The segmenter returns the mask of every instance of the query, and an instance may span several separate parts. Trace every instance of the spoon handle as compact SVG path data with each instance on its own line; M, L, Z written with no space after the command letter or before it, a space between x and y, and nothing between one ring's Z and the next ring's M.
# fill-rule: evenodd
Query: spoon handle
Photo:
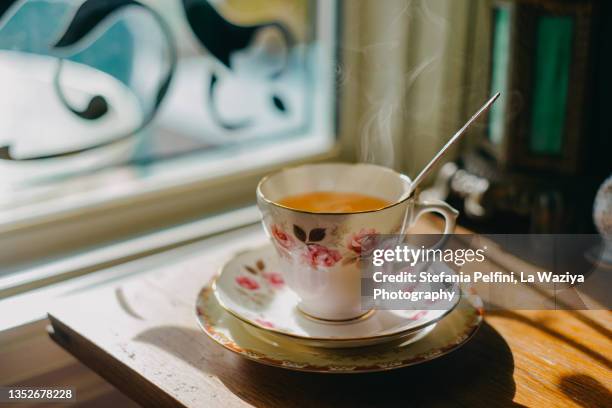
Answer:
M418 175L413 182L411 187L412 193L428 174L434 166L446 152L466 131L480 115L488 110L500 95L500 93L498 92L490 98L450 139Z

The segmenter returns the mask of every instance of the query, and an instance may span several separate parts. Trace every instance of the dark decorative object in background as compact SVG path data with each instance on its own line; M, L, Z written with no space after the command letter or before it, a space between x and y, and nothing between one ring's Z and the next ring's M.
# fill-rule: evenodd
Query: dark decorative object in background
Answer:
M65 96L61 82L61 73L64 66L61 53L68 55L78 49L82 41L98 26L106 19L128 7L137 7L148 12L155 20L165 37L169 54L169 61L165 73L158 86L157 95L150 111L145 113L141 122L137 127L98 144L94 144L78 149L40 156L21 158L16 158L11 155L11 146L0 146L0 159L15 161L36 160L60 157L76 154L106 146L133 136L137 132L149 124L155 115L165 95L173 75L177 60L175 45L169 28L159 14L149 7L137 1L131 0L85 0L76 10L71 20L58 41L51 46L56 52L58 59L57 71L53 81L54 88L61 103L79 119L91 121L99 119L105 115L110 109L109 103L103 95L93 95L84 109L79 109L72 106ZM10 10L19 1L7 1L0 10L0 23L2 23L3 14Z
M12 8L12 6L20 0L3 0L0 4L0 23L2 23L4 18L6 18L4 14Z
M226 67L230 70L232 69L230 56L235 52L244 49L253 43L257 34L262 31L269 28L277 30L281 35L285 43L285 61L282 67L271 74L272 79L280 76L287 66L289 58L289 51L293 46L295 41L289 29L282 23L275 21L249 26L239 26L224 19L207 0L182 0L190 27L200 43ZM246 120L237 123L228 123L221 118L217 110L215 100L215 89L219 81L219 76L214 73L211 77L207 94L210 102L208 106L212 116L222 127L228 130L236 130L248 126L252 121ZM273 96L273 104L281 112L286 112L285 103L277 96Z
M168 25L163 17L150 7L136 0L84 0L75 10L67 26L57 39L49 39L50 55L58 59L57 67L53 81L53 86L59 102L74 115L74 119L92 123L103 119L113 108L107 96L102 94L93 94L82 107L77 107L67 98L62 81L65 65L64 60L87 48L90 38L97 29L114 17L130 8L136 8L144 11L150 15L161 32L166 42L167 62L159 79L153 101L146 100L142 119L131 129L99 142L93 142L83 147L45 154L25 157L17 157L11 153L11 144L0 146L0 160L17 161L28 161L69 156L111 145L132 137L148 125L155 116L168 91L177 63L177 53L175 41ZM287 26L276 20L248 26L242 26L234 24L225 19L207 0L183 0L182 4L186 19L194 34L204 48L223 66L228 69L224 72L213 72L210 76L208 90L203 90L202 97L208 99L207 107L213 121L221 128L227 131L239 130L252 124L254 120L248 119L233 123L220 118L215 97L219 82L233 73L232 55L253 45L257 36L264 30L271 29L280 33L284 43L285 60L283 64L270 73L269 77L273 80L281 77L289 62L289 53L295 42L294 37ZM0 26L9 19L13 12L26 2L17 0L0 2ZM270 97L270 107L284 116L289 111L287 103L280 95L273 93ZM134 58L124 54L121 58ZM139 44L134 44L134 49L138 50ZM136 95L138 90L130 89Z
M598 34L611 20L610 8L595 0L496 0L491 3L491 38L490 85L491 93L501 91L502 97L490 112L487 129L481 132L476 143L465 149L453 171L448 167L440 174L435 191L439 195L448 185L449 200L464 208L464 223L479 231L548 233L563 232L593 232L590 210L596 188L612 169L611 153L601 149L610 144L601 138L603 131L590 124L599 105L592 100L597 91L594 78L603 62L598 50L609 46L595 42L600 38L605 43L605 35ZM610 83L609 77L598 84Z
M286 26L279 22L275 21L249 26L240 26L232 23L223 18L207 0L183 0L184 7L187 19L192 30L202 45L224 65L231 70L231 63L230 56L235 52L243 49L252 44L256 35L262 30L268 28L277 29L283 37L288 50L294 43L294 39ZM272 76L279 76L286 67L286 63L282 68L276 71Z
M177 57L175 47L169 27L157 12L139 2L132 0L86 0L77 10L62 36L53 46L57 50L63 50L75 46L103 21L128 6L137 6L150 13L164 33L170 54L170 62L165 74L159 86L152 110L147 114L140 127L134 130L134 132L145 126L151 121L166 93L175 69ZM60 64L54 83L62 101L68 108L80 117L91 120L97 119L108 111L107 103L103 96L99 95L94 96L84 110L80 111L70 106L63 95L60 83L60 75L62 64Z

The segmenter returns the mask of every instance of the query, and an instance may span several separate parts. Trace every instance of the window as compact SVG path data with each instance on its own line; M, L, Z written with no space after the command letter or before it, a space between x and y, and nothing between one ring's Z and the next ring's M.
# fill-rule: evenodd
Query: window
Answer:
M211 211L239 205L253 198L254 183L265 172L291 161L336 154L336 100L334 78L336 53L337 11L334 2L299 0L182 0L141 0L142 6L131 2L96 0L32 0L4 2L0 7L0 107L5 114L0 121L0 243L0 264L6 273L39 256L50 256L198 216L206 209ZM53 237L62 233L62 244Z

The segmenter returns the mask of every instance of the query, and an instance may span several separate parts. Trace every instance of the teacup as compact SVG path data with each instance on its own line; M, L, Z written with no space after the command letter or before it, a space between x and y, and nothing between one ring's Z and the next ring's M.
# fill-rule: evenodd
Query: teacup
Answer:
M411 178L385 167L369 164L326 163L304 165L284 169L263 178L257 188L257 198L264 228L276 249L280 259L281 271L286 283L300 297L299 310L310 317L327 321L347 321L357 319L370 311L362 309L361 296L361 275L359 259L371 244L373 236L380 234L402 234L425 212L437 212L445 218L444 234L453 233L458 212L445 202L424 202L417 200L411 192ZM388 205L380 209L339 213L321 213L289 208L278 203L288 196L320 191L328 191L354 193L363 192L386 201Z

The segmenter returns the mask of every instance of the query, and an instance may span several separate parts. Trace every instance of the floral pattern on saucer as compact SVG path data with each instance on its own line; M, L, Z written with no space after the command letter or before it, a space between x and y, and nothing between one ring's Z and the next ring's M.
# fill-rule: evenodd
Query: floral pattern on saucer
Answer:
M239 253L223 266L213 285L214 293L220 305L231 314L246 323L261 329L285 335L307 344L315 344L325 347L355 347L380 343L403 338L436 322L452 310L456 303L452 304L449 310L378 310L369 317L340 324L328 324L310 319L297 310L298 296L285 285L282 275L278 272L279 258L271 244L263 247ZM360 236L364 239L352 240L350 244L355 250L366 251L368 247L364 240L369 231L363 231Z
M236 285L236 289L239 294L253 303L262 306L274 295L274 291L283 289L285 284L283 277L280 273L273 271L267 271L265 263L262 259L257 259L253 265L243 265L243 273L237 275L234 279ZM266 322L262 325L273 327L270 322Z
M275 291L282 290L286 287L283 277L279 272L267 270L266 265L263 259L258 258L250 264L244 264L233 280L236 293L243 301L255 310L266 307L274 297ZM261 327L269 329L281 329L281 327L268 320L263 314L259 313L251 316L254 322Z
M292 370L325 373L357 373L389 370L426 362L456 350L474 336L483 319L482 301L473 291L461 299L460 304L447 316L438 323L427 337L409 345L402 343L398 344L339 350L304 346L291 341L282 342L284 336L265 332L273 341L264 341L251 334L242 322L225 311L218 303L209 284L201 290L196 300L196 314L199 325L210 338L225 348L246 358L263 364Z

